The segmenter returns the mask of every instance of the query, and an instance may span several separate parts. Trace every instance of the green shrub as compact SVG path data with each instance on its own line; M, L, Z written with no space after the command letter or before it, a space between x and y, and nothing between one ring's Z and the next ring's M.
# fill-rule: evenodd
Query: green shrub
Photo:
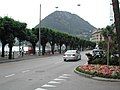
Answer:
M107 57L105 56L101 58L94 58L91 60L90 60L89 64L97 64L106 65L107 63ZM119 66L119 57L115 56L113 58L112 56L109 60L109 65L112 65Z
M106 58L104 57L102 58L97 58L91 61L91 64L98 64L105 65L106 63Z
M109 64L111 65L115 65L119 66L119 57L115 56L111 58L110 59Z

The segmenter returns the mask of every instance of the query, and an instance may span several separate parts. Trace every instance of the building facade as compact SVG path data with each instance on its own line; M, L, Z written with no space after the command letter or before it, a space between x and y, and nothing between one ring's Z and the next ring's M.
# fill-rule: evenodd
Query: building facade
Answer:
M102 34L101 33L102 30L101 29L97 29L93 31L92 36L90 39L90 41L98 43L98 42L103 41L104 41L104 38Z

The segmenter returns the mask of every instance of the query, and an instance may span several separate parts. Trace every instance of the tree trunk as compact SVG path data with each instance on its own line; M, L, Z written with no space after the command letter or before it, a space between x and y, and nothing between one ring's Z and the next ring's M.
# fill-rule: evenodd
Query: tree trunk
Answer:
M55 47L54 43L51 47L52 54L54 54L54 45Z
M36 45L37 44L32 44L33 50L33 55L37 54L36 53L35 49Z
M61 47L62 45L60 43L60 49L59 53L61 54Z
M120 18L119 5L119 1L117 0L112 0L113 9L114 13L115 24L117 36L118 45L119 55L119 66L120 64Z
M9 45L9 59L12 59L12 45Z
M2 43L2 53L1 57L5 57L5 54L4 51L5 53L4 49L6 44Z
M42 45L42 55L46 54L45 53L45 46L47 45Z

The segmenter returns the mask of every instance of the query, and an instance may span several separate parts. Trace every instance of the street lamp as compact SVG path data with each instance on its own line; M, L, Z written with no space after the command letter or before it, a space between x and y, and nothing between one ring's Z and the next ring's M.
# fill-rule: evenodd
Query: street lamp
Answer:
M110 34L106 35L108 36L108 40L107 47L107 65L109 65L109 61L110 57L109 52L110 54L110 45L111 35Z
M80 48L81 50L82 52L82 44ZM77 4L77 6L82 6L79 4Z
M40 10L39 23L39 57L41 54L41 3L40 5Z

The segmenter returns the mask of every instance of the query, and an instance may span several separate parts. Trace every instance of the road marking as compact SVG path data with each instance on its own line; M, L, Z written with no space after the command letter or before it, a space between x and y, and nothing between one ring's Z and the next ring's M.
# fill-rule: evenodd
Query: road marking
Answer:
M63 74L63 76L72 76L69 74Z
M44 84L46 85L40 86L43 87L57 87L53 85Z
M26 70L24 71L21 72L24 73L31 71L29 70Z
M61 79L57 78L53 80L59 81L61 80L65 80L66 79Z
M49 82L48 83L52 84L59 83L61 82L51 81Z
M5 76L6 78L9 77L14 76L16 74L12 74Z
M39 88L34 89L37 90L46 90L48 89Z
M70 77L62 76L57 77L60 78L68 78Z

